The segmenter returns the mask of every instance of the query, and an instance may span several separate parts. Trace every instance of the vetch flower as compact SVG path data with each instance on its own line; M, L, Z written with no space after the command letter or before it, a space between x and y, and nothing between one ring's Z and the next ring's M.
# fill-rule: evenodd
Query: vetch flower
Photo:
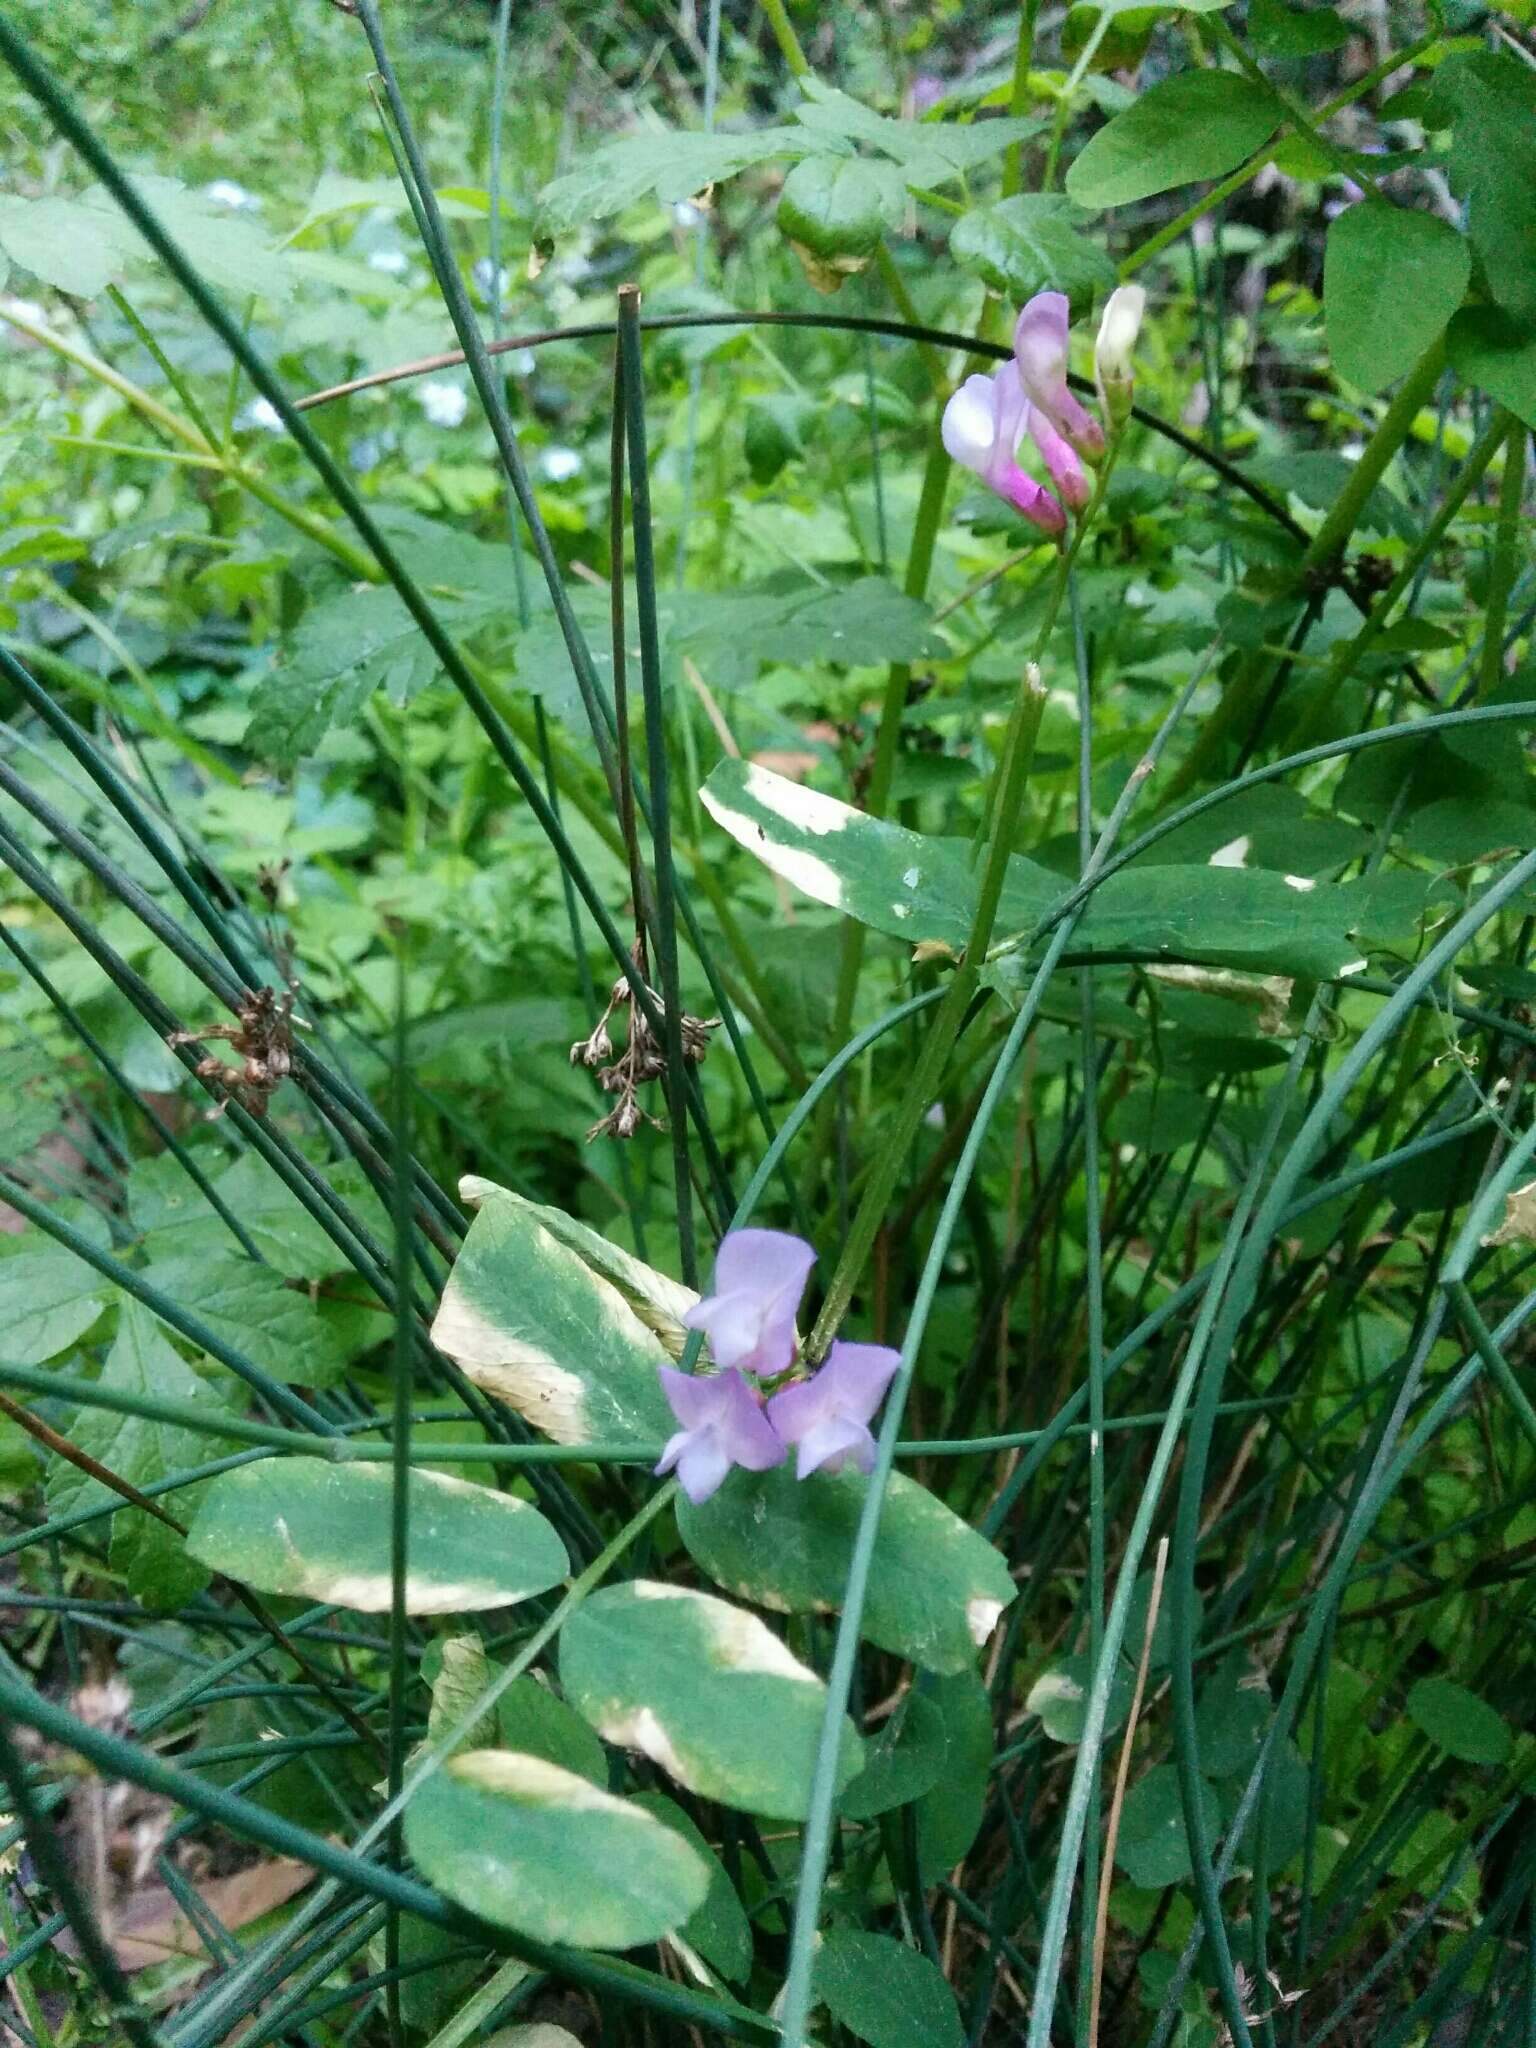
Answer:
M1105 306L1095 346L1095 379L1101 405L1107 419L1119 426L1129 414L1134 392L1133 352L1145 308L1145 291L1135 284L1118 286L1111 294Z
M1027 519L1050 535L1060 534L1065 524L1063 512L1051 494L1018 466L1016 455L1030 412L1016 365L1007 363L991 376L979 373L969 376L948 400L941 423L943 445L953 460L970 470Z
M1028 301L1020 313L1014 336L1014 353L1024 393L1031 405L1039 409L1063 438L1086 460L1093 461L1104 451L1103 430L1069 390L1067 379L1068 298L1060 292L1041 292Z
M1091 495L1091 487L1083 464L1076 452L1058 432L1040 409L1031 407L1028 419L1029 432L1062 501L1074 511L1080 511L1086 506Z
M801 1481L818 1468L837 1473L849 1458L864 1473L873 1469L875 1446L869 1425L900 1365L899 1353L884 1346L834 1342L821 1369L811 1379L788 1386L768 1400L767 1419L783 1443L798 1445L796 1475Z
M810 1244L791 1234L758 1228L729 1232L720 1244L715 1267L715 1292L694 1305L681 1319L687 1327L705 1332L722 1377L734 1368L763 1378L772 1378L788 1370L795 1356L797 1311L816 1255Z
M232 211L244 211L259 210L262 204L261 199L233 180L222 178L213 181L205 189L205 196L214 204Z
M683 1490L695 1505L712 1496L734 1464L758 1472L783 1462L786 1448L765 1414L760 1397L736 1369L696 1377L669 1367L660 1367L659 1375L668 1404L683 1427L671 1437L655 1470L657 1477L676 1469Z

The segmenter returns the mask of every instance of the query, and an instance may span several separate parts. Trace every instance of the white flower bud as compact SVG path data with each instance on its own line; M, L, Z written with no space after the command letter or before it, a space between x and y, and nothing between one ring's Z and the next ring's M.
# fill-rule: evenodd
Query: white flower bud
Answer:
M1142 287L1133 284L1118 286L1106 303L1095 347L1095 378L1105 417L1118 427L1129 414L1134 388L1132 355L1143 318L1146 295Z

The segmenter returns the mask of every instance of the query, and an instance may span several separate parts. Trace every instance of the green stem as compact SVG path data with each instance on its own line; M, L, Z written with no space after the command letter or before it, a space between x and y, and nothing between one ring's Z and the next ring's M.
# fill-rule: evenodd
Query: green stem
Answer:
M895 1117L894 1125L875 1163L807 1347L812 1358L823 1356L843 1317L879 1231L909 1147L927 1109L938 1094L948 1060L978 982L1007 875L1017 817L1046 700L1037 669L1029 665L1017 694L1004 749L994 830L963 960L952 978Z
M1432 343L1404 379L1340 493L1304 551L1295 573L1296 586L1302 590L1333 576L1367 501L1411 432L1421 408L1433 392L1446 363L1446 341L1442 334ZM1169 787L1170 798L1179 796L1203 775L1234 729L1242 729L1263 697L1275 667L1271 656L1260 653L1242 663Z
M793 76L799 78L809 75L811 67L788 16L783 0L759 0L760 9L768 21L784 61Z
M1519 538L1526 470L1528 429L1518 417L1500 414L1499 420L1507 426L1504 466L1500 490L1495 537L1489 569L1480 670L1480 693L1490 697L1504 678L1504 635L1509 599L1520 564Z

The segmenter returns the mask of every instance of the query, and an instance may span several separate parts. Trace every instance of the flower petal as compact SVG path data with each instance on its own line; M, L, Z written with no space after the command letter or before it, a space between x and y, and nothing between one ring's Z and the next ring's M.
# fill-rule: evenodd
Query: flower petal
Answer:
M732 1461L714 1429L708 1429L690 1434L677 1461L677 1475L683 1490L693 1504L698 1505L715 1493L729 1472Z
M993 378L979 372L966 378L947 402L941 421L941 439L946 450L954 461L978 474L982 474L991 458L997 436L996 394Z
M900 1354L890 1347L858 1343L833 1342L822 1376L831 1375L833 1398L838 1409L867 1422L879 1406L900 1365Z
M798 1479L803 1480L819 1468L836 1473L850 1456L859 1469L867 1472L872 1468L875 1455L874 1441L867 1427L851 1416L838 1412L821 1419L801 1440L798 1448L796 1472Z

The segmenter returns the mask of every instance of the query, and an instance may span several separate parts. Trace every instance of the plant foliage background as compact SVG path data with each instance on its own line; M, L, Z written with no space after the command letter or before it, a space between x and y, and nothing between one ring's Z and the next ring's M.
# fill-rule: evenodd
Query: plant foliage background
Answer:
M637 2043L1430 2044L1536 2042L1532 1058L1536 857L1528 431L1536 424L1536 50L1525 5L725 5L11 1L0 16L6 175L0 195L0 1610L0 2031L30 2048ZM651 1474L672 1427L662 1371L708 1364L684 1323L730 1227L795 1231L819 1253L800 1329L807 1362L842 1337L900 1350L871 1472L736 1471L702 1503ZM1065 293L1081 389L1106 294L1145 286L1134 411L1060 545L948 459L938 423L957 384L1006 360L1020 303Z

